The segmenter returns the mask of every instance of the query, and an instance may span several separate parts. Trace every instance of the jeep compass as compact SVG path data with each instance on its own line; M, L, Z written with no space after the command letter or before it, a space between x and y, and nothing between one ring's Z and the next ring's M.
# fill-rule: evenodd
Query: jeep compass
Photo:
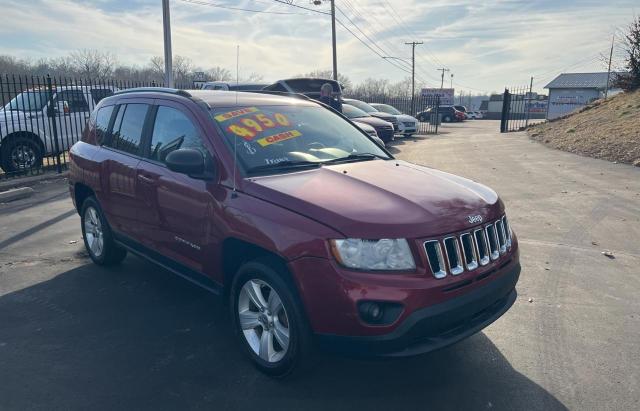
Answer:
M270 94L180 90L155 88L124 90L100 101L90 118L81 140L72 147L69 180L71 196L80 215L85 246L92 260L99 265L119 264L129 252L141 256L227 299L239 346L261 371L279 377L308 365L316 348L364 356L401 357L424 353L452 344L481 330L505 313L516 300L515 288L520 271L517 241L506 216L503 203L493 190L467 179L396 159L345 117L311 100Z

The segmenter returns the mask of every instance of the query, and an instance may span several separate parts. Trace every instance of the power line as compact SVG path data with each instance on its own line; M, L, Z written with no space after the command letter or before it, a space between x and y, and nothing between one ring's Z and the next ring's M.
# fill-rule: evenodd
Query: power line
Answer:
M178 0L183 2L188 3L199 5L238 11L257 13L266 14L289 15L304 15L304 13L284 12L261 10L259 10L242 8L238 7L215 3L211 3L203 1L195 0Z

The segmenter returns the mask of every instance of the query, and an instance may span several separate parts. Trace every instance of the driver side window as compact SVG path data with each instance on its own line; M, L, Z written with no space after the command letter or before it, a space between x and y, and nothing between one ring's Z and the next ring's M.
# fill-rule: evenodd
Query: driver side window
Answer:
M197 128L185 114L175 108L164 106L159 106L156 114L151 141L151 146L148 158L160 162L164 163L167 155L173 151L183 148L187 148L196 149L202 152L206 159L210 158L210 154L203 143Z

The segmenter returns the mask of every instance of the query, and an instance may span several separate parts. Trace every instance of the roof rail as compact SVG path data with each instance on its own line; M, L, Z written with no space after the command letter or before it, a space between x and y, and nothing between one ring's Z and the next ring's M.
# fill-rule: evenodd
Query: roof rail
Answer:
M172 94L178 95L189 98L193 96L186 91L181 89L168 88L164 87L138 87L134 88L119 90L113 94L124 94L136 92L154 92Z
M285 92L266 90L245 90L244 92L254 93L265 94L277 95L289 97L296 98L304 100L312 100L311 98L301 93Z

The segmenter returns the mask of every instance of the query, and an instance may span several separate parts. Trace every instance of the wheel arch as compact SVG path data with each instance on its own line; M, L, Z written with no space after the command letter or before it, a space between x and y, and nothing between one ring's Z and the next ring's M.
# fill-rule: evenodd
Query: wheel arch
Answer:
M88 186L82 183L74 183L74 201L77 211L80 215L82 209L82 205L87 198L95 195L94 191Z
M42 156L46 155L45 154L45 150L44 143L41 137L37 134L31 131L15 131L2 137L0 143L0 147L8 141L21 137L27 138L33 140L37 144L41 151Z

